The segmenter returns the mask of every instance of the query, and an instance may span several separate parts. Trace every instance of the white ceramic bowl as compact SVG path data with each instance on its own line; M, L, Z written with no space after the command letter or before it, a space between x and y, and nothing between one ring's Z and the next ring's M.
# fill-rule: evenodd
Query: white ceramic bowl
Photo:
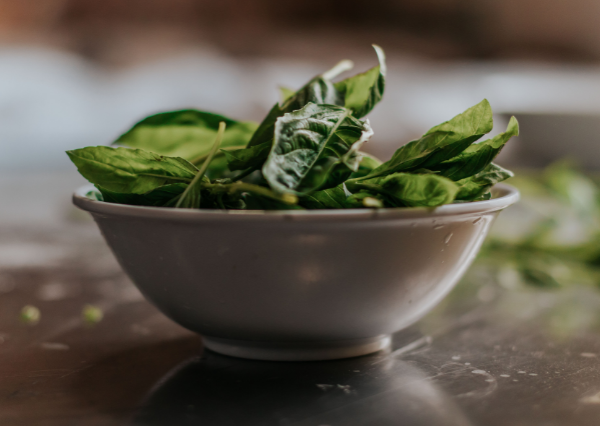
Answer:
M202 334L207 348L227 355L266 360L320 360L358 356L386 348L391 334L415 322L435 306L454 286L474 259L494 219L500 211L518 200L518 190L506 185L497 185L492 200L441 206L435 209L416 208L303 211L221 211L139 207L94 201L84 196L90 187L76 191L73 199L77 206L91 213L120 264L145 296L166 315L184 327Z

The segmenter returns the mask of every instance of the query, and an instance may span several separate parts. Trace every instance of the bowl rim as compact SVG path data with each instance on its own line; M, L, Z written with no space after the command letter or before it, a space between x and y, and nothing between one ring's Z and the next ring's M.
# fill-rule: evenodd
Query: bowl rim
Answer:
M160 207L137 206L104 202L91 199L85 195L95 187L89 184L77 189L74 193L72 199L76 206L95 215L136 218L167 219L187 222L192 221L222 220L231 221L321 221L399 219L428 219L447 216L480 215L501 210L517 202L520 198L519 191L512 186L505 184L497 184L492 189L494 197L489 200L443 205L435 208L413 207L370 209L295 210L234 210L200 209L180 209Z

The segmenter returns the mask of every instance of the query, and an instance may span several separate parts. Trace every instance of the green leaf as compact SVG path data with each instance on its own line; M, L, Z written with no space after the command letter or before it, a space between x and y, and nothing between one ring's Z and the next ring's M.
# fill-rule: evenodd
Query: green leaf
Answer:
M83 176L93 184L114 192L143 194L165 185L180 182L189 183L197 173L197 168L187 161L181 158L167 157L139 149L117 148L99 146L67 151L68 155Z
M302 109L285 115L277 121L274 143L268 158L262 169L264 177L275 191L305 195L320 188L326 181L336 165L343 164L350 170L357 170L360 159L358 153L361 146L373 134L367 122L363 123L352 117L348 109L332 105L316 105L310 102Z
M287 87L281 86L279 86L279 90L281 98L281 103L284 103L293 96L296 92L296 91Z
M346 200L347 196L342 186L342 185L331 188L314 192L310 195L300 198L299 203L302 207L309 209L336 209L345 208Z
M347 182L346 185L351 192L355 193L361 190L366 190L373 194L380 194L388 197L392 202L398 206L404 206L415 207L420 206L433 207L445 204L452 203L458 191L458 185L447 178L431 174L423 174L395 173L387 176L369 179L356 182Z
M456 181L469 177L478 173L490 164L508 141L514 136L518 136L519 132L519 126L515 117L512 117L508 124L507 130L491 139L478 143L472 145L460 154L452 159L445 161L431 168L434 171L439 171L440 175L444 176Z
M199 209L201 205L201 199L202 183L206 183L210 184L210 180L205 175L208 168L223 139L226 128L226 124L222 120L219 124L218 130L215 141L205 161L192 181L181 195L178 200L175 206L177 208L192 208Z
M421 168L430 168L446 160L453 158L485 134L491 131L493 126L492 111L488 101L484 99L482 102L472 107L448 121L432 128L422 137L403 146L395 152L391 159L372 171L368 176L360 179L382 176L393 173Z
M296 92L281 105L279 103L275 104L258 128L247 145L248 148L262 144L267 142L271 145L274 138L275 126L277 119L288 113L298 110L302 108L309 103L320 104L328 104L337 105L342 103L340 96L331 81L325 79L321 76L317 76Z
M563 160L553 164L545 169L544 176L549 188L557 195L570 206L576 210L581 217L585 217L589 220L598 216L599 212L600 191L594 181L585 175L569 160Z
M362 156L362 160L361 160L357 171L352 173L350 177L352 179L362 177L367 175L373 170L381 165L383 163L379 159L369 154L362 152L358 153Z
M230 171L245 170L249 168L260 168L264 163L270 152L272 144L271 142L266 142L264 143L247 148L227 151L223 151L228 163L228 167Z
M103 201L113 203L133 205L143 206L166 207L173 207L181 195L189 185L184 183L176 183L159 187L149 192L144 194L126 193L114 192L100 186L98 188L102 195Z
M191 162L208 154L214 142L220 122L226 122L227 130L223 138L222 147L237 146L245 146L259 125L251 121L240 122L217 114L190 109L184 110L161 113L147 117L136 124L128 131L119 137L114 143L134 148L138 148L168 156L181 157Z
M366 116L382 98L385 88L385 78L386 72L385 55L382 49L378 45L373 45L380 64L363 73L348 78L334 84L334 86L341 94L344 100L343 106L351 110L354 117L359 118Z
M513 176L513 173L493 163L492 163L480 172L468 178L457 181L456 183L459 187L459 191L456 196L456 200L465 201L472 201L482 196L490 190L492 186Z

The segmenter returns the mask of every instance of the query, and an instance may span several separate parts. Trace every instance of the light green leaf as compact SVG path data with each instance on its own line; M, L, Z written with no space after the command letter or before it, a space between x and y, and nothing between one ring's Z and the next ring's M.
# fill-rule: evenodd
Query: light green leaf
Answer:
M287 87L281 86L279 86L279 90L282 104L284 103L293 96L296 92L296 91Z
M207 157L194 178L179 198L175 206L177 208L188 208L199 209L201 205L201 201L202 183L206 183L210 184L210 180L205 175L206 172L223 139L226 129L226 124L222 120L219 124L217 135L212 147Z
M167 157L139 149L117 148L99 146L85 148L69 151L67 153L82 175L93 184L114 192L143 194L165 185L180 182L189 183L197 173L197 168L187 161L181 158Z
M465 201L472 201L482 196L490 190L492 186L513 176L513 173L493 163L491 163L482 171L468 178L457 181L456 183L459 187L459 191L456 196L456 200Z
M381 176L402 171L407 171L422 168L430 168L446 160L453 158L485 134L491 131L493 126L492 111L488 101L484 99L482 102L472 107L448 121L432 128L422 137L405 145L396 151L390 160L384 163L362 179Z
M143 206L166 207L173 207L177 201L180 195L184 192L188 185L184 183L176 183L159 187L145 194L125 193L110 191L100 186L98 188L102 195L104 201L113 203Z
M493 138L479 143L473 144L460 154L452 159L442 162L430 169L434 171L438 171L440 175L444 176L456 181L466 178L478 173L490 164L508 141L514 136L518 136L519 132L519 126L515 117L512 117L505 132L498 135Z
M299 205L308 209L336 209L345 208L345 205L347 196L342 186L341 185L333 188L313 192L311 195L300 198Z
M350 177L352 179L362 177L367 175L373 170L381 165L383 163L379 159L369 154L362 152L360 152L362 159L360 162L359 167L357 171L352 173Z
M245 146L257 128L257 123L248 121L242 122L230 119L217 114L190 109L178 111L166 112L150 116L137 123L113 143L151 151L163 155L183 158L192 162L200 158L199 163L208 154L214 142L218 130L219 122L226 122L227 130L223 139L222 147L237 146Z
M553 164L546 168L544 175L549 188L570 206L576 210L579 215L589 221L595 219L600 213L599 205L600 197L600 192L593 180L586 176L569 160L564 160Z
M361 190L366 190L374 194L380 194L389 198L392 202L398 206L404 206L415 207L420 206L433 207L453 202L458 191L458 185L447 178L431 174L425 174L395 173L383 177L373 178L356 182L346 182L347 187L351 192L355 193Z
M369 113L382 98L385 88L385 78L386 72L385 55L382 49L378 45L373 45L380 64L363 73L348 78L334 84L335 88L339 91L344 100L343 106L351 110L354 117L359 118L363 117Z
M264 177L275 191L305 195L320 188L326 181L336 165L343 164L351 170L358 168L359 161L358 152L362 144L373 134L367 122L363 123L350 116L350 111L345 108L332 105L317 105L310 103L300 110L286 114L277 121L275 132L275 140L267 161L262 168Z

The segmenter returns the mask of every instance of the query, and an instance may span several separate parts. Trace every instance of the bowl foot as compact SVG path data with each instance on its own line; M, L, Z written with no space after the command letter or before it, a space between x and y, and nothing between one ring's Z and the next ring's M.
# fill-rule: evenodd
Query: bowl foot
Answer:
M337 341L291 342L272 342L233 340L209 337L203 337L205 347L215 352L231 356L250 359L270 361L312 361L337 359L354 357L369 354L389 347L391 340L390 335L383 335L365 339Z

